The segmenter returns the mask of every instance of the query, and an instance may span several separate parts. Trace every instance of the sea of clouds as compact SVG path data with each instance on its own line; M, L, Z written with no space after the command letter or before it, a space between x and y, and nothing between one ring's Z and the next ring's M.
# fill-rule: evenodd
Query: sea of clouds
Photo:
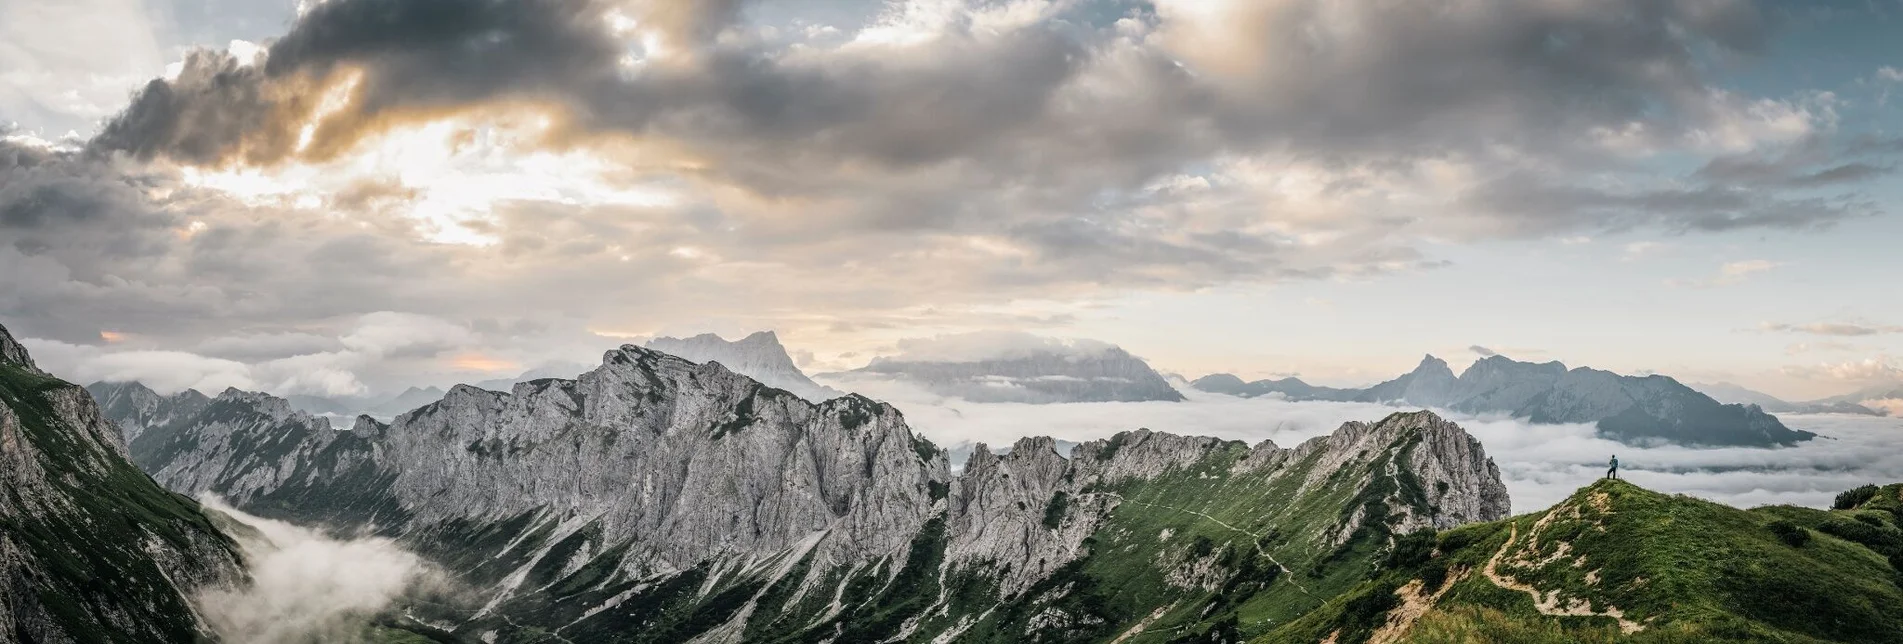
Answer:
M1778 416L1789 427L1817 432L1821 437L1795 447L1774 449L1740 448L1635 447L1596 437L1591 424L1534 424L1500 415L1480 416L1436 410L1477 437L1499 467L1517 514L1546 508L1603 475L1613 454L1619 457L1624 478L1653 490L1690 495L1740 507L1780 504L1826 507L1837 493L1864 483L1903 483L1903 418L1821 414L1788 414ZM1270 439L1283 448L1332 432L1346 421L1374 421L1404 408L1372 403L1298 402L1267 398L1246 399L1182 388L1187 402L1158 402L1038 404L977 403L934 395L901 382L853 380L848 388L898 406L914 429L961 457L972 444L983 443L1000 452L1020 437L1042 435L1076 443L1105 437L1135 428L1257 442Z

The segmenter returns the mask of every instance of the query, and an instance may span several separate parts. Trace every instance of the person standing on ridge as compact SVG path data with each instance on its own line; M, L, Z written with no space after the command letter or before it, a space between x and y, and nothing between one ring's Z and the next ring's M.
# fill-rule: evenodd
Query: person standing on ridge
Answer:
M1609 465L1609 469L1606 475L1606 478L1617 480L1618 478L1618 467L1619 463L1615 454L1611 459Z

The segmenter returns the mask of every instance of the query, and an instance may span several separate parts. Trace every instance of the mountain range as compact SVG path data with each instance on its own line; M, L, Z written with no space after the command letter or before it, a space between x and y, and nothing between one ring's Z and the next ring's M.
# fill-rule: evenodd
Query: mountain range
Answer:
M1409 373L1365 389L1343 389L1313 386L1295 378L1246 382L1230 374L1215 374L1192 381L1191 386L1203 391L1250 397L1276 394L1289 399L1394 403L1447 409L1468 413L1504 413L1536 423L1594 423L1602 437L1629 443L1661 442L1701 446L1787 446L1815 438L1812 432L1790 429L1755 405L1723 404L1664 375L1628 376L1583 367L1569 369L1561 362L1527 363L1496 355L1477 360L1457 377L1444 360L1428 355Z
M1894 642L1902 638L1903 533L1903 485L1867 486L1840 494L1832 511L1782 506L1743 510L1600 480L1551 508L1513 518L1499 472L1478 441L1429 411L1401 412L1285 447L1135 430L1076 445L1066 457L1052 438L1022 438L1003 453L979 444L962 472L951 473L944 451L911 433L897 409L853 394L815 404L727 369L625 345L576 378L523 382L502 393L463 385L386 423L365 415L344 430L270 395L234 390L169 409L121 386L114 413L147 423L126 448L122 432L86 391L45 374L0 328L0 622L0 642L211 641L220 636L198 621L192 600L208 589L240 588L250 582L232 535L246 528L184 496L213 492L243 510L353 536L384 536L423 555L442 573L375 614L362 614L361 642L1093 642L1179 644L1198 642Z
M1694 383L1690 386L1722 402L1757 405L1767 411L1775 413L1834 413L1879 416L1893 415L1903 408L1903 384L1878 385L1847 394L1802 402L1790 402L1728 382Z
M1116 346L1105 345L1100 347L1028 350L1008 355L963 360L900 358L876 358L864 368L825 376L847 385L868 379L887 379L915 385L935 395L960 398L973 402L1050 404L1054 403L1180 401L1185 398L1145 361Z
M1397 414L1377 423L1355 423L1291 449L1133 430L1078 446L1065 458L1050 438L1023 438L1002 456L981 445L955 477L942 450L911 433L897 409L853 394L815 404L733 372L718 362L696 363L641 347L623 346L578 379L527 382L506 393L456 386L441 400L382 423L366 416L344 431L270 396L232 390L213 398L198 418L143 431L132 445L133 459L174 491L217 494L252 514L396 538L447 568L463 587L402 606L405 628L457 641L535 641L538 632L576 641L777 641L966 638L978 641L1072 641L1113 638L1136 616L1183 608L1196 598L1228 591L1234 603L1219 614L1265 611L1288 620L1357 582L1394 534L1505 517L1509 504L1497 470L1466 432L1428 413ZM1203 624L1211 615L1179 609L1168 623ZM1112 590L1134 585L1146 590L1130 597Z

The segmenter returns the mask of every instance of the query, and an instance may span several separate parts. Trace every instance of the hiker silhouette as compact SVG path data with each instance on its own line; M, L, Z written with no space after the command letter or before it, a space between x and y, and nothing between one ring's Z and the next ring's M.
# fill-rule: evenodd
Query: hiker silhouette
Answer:
M1609 469L1606 475L1606 478L1618 480L1618 469L1619 463L1615 454L1611 459L1609 465Z

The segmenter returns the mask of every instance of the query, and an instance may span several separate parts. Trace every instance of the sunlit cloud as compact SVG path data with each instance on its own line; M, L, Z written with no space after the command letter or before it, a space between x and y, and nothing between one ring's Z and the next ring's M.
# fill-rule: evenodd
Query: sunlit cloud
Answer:
M451 365L460 370L482 372L498 372L514 370L520 370L520 364L480 354L470 353L456 356L451 361Z

